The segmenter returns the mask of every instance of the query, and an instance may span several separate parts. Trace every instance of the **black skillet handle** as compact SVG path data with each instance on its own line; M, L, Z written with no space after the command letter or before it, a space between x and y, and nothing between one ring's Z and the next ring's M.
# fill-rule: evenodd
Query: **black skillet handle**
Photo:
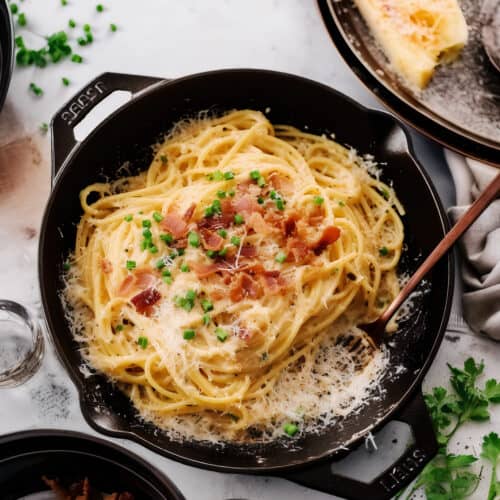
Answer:
M75 126L98 104L114 91L121 90L129 91L135 94L164 79L147 76L113 73L103 73L90 82L58 111L51 121L52 137L52 182L68 155L77 143L73 131Z
M393 419L409 424L414 434L414 442L398 460L370 483L363 483L358 480L332 473L330 461L325 463L302 470L293 471L282 477L305 486L318 490L350 499L365 500L387 500L391 498L400 490L412 482L428 462L436 455L438 448L431 420L420 390Z

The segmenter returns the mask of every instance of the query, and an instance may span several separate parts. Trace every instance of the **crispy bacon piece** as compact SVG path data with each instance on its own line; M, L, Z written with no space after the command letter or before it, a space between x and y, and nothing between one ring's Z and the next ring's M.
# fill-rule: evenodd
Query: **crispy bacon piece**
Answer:
M187 246L187 237L184 237L177 240L173 243L170 246L177 249L182 248L186 248Z
M257 248L254 246L250 244L245 244L241 247L240 256L248 258L254 258L258 255Z
M218 234L207 229L200 230L202 243L204 248L208 250L218 251L222 249L224 245L224 239Z
M299 219L299 215L298 214L294 212L289 215L284 221L283 226L283 230L285 237L288 237L296 234L297 230L297 224L296 224Z
M184 212L183 219L187 222L189 222L191 219L196 207L196 203L192 203L185 213Z
M132 297L131 301L139 313L148 316L152 314L153 310L153 306L161 299L161 295L159 291L154 288L149 288Z
M204 278L210 276L215 273L219 271L222 263L216 262L208 264L193 262L189 262L188 264L191 269L196 273L198 278Z
M132 273L127 275L123 281L118 289L117 294L121 296L126 296L138 289L143 290L152 286L156 281L157 277L150 268L139 268Z
M263 296L263 291L261 285L248 274L246 272L242 272L237 275L236 280L234 280L230 289L230 297L233 302L240 302L243 298L248 297L252 299L257 299Z
M243 197L238 197L232 201L232 205L235 212L244 215L248 218L254 212L262 213L263 209L258 203L256 199L248 196L241 196Z
M198 225L199 230L206 229L214 231L219 229L228 228L233 221L234 211L230 213L228 212L224 212L221 214L217 214L211 217L205 217L198 221L197 225Z
M262 278L262 280L267 288L271 294L276 294L284 292L286 288L287 284L285 278L281 276L279 271L265 271L260 275Z
M104 257L101 261L101 268L104 273L108 274L112 272L113 268L112 264L108 259L104 259Z
M247 225L249 229L253 229L256 233L267 236L277 231L265 221L261 214L257 212L253 212L250 216L247 221Z
M187 235L188 229L188 225L186 221L182 217L175 213L168 213L163 219L160 223L160 226L167 231L172 234L175 239L179 239Z
M292 237L287 240L287 244L288 256L287 261L293 261L291 262L301 263L307 260L311 257L311 253L310 249L307 244L300 239L296 237Z
M320 238L312 247L315 254L318 255L329 245L335 242L340 236L340 229L334 226L328 226L324 229Z
M294 190L294 185L292 181L286 177L280 175L276 173L272 173L269 177L269 180L274 189L278 191L282 194L286 196L292 194Z

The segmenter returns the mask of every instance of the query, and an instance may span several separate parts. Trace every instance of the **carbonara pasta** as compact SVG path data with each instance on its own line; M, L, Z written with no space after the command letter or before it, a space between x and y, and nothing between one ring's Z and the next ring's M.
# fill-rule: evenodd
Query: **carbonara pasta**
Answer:
M249 435L272 438L284 432L291 436L303 430L311 423L355 410L382 368L382 356L355 325L375 319L399 290L396 268L402 250L403 228L399 215L404 212L391 188L368 173L360 158L331 139L303 132L290 126L273 126L261 112L241 109L218 117L202 117L181 122L156 149L150 168L143 173L89 186L80 195L83 210L63 297L78 340L90 365L112 379L130 398L142 416L161 427L194 437L221 439L247 439Z

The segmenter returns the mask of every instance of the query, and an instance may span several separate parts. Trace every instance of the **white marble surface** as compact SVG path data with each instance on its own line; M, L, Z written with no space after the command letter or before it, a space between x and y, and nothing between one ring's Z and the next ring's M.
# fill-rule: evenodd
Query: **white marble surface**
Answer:
M77 90L100 72L115 71L172 77L211 69L233 67L259 67L292 72L329 84L369 106L381 107L356 79L338 55L325 30L313 0L107 0L102 0L106 11L99 15L95 10L96 1L70 0L68 7L61 7L59 0L25 0L20 5L27 16L30 30L41 35L65 28L69 18L74 18L80 25L87 21L94 27L95 43L79 51L85 60L81 65L65 62L44 69L28 68L16 69L5 108L0 115L0 297L19 301L36 311L40 308L36 269L36 252L39 222L49 191L50 138L39 135L38 128ZM0 389L0 433L43 427L71 429L94 433L83 420L78 407L76 391L48 344L42 368L28 383L18 389ZM272 500L326 499L333 497L306 489L281 479L222 474L195 469L158 456L132 442L120 443L145 457L170 476L189 500L237 498ZM445 340L425 380L424 388L442 384L448 379L446 363L461 364L469 354L486 361L488 376L500 377L500 344L472 335L460 320L458 295L455 296L456 313L450 324L450 335L458 335L458 341ZM430 172L446 205L453 201L451 181L439 147L413 133L419 158ZM457 437L457 451L467 445L478 455L482 436L491 430L500 428L500 404L493 412L493 421L464 428ZM44 89L44 96L36 99L27 89L32 80ZM473 497L485 498L485 483ZM72 81L68 88L60 83L63 75ZM34 43L37 37L24 30L23 35ZM119 26L117 34L109 31L111 21Z

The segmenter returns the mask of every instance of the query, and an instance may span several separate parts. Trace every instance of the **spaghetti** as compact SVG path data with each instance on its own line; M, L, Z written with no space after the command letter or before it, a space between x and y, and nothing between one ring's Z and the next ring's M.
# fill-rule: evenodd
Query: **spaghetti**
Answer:
M80 193L84 213L79 224L64 297L70 319L90 365L112 379L126 392L141 414L163 428L202 438L244 439L249 428L268 429L267 436L275 437L286 421L303 422L284 429L291 435L311 422L351 411L366 394L366 389L381 370L382 356L355 325L375 319L399 290L396 268L403 244L402 208L391 188L370 174L358 156L327 137L310 134L289 126L273 126L260 111L239 110L214 118L204 117L179 123L156 150L149 170L108 183L91 184Z

